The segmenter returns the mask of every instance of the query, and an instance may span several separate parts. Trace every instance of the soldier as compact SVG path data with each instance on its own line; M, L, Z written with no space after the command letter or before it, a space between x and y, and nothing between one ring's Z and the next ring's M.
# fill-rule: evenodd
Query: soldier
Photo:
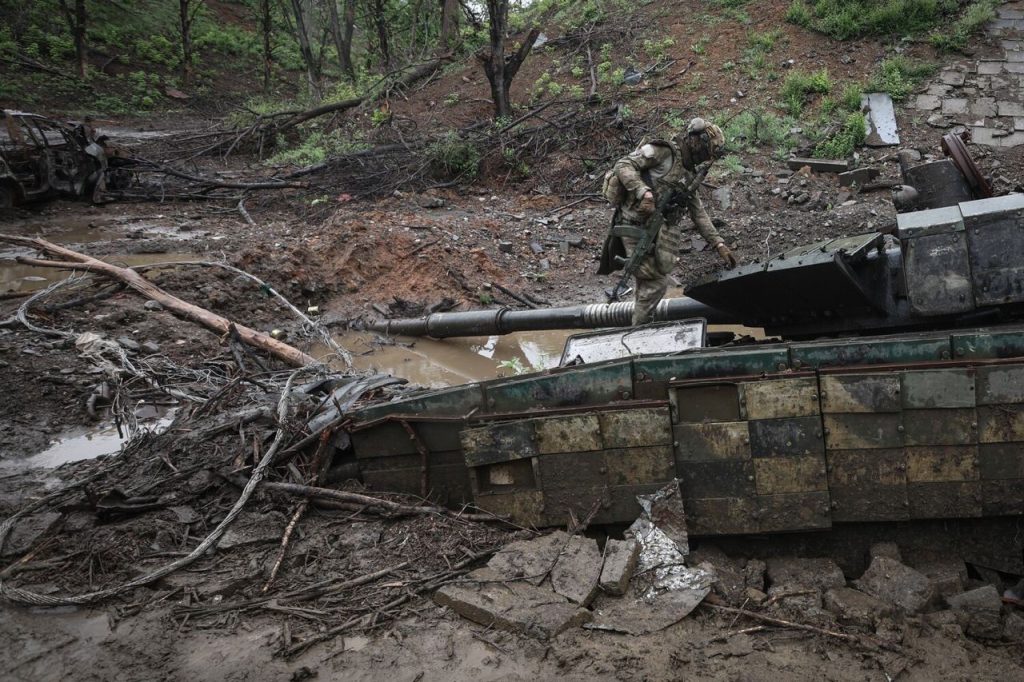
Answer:
M683 208L687 211L703 238L716 249L726 268L736 267L737 261L715 228L699 197L696 187L689 191L700 165L714 159L724 147L724 135L719 127L696 117L689 123L686 133L674 136L670 141L656 140L645 143L632 153L618 160L606 180L606 196L608 181L620 183L619 201L610 233L605 241L599 274L607 274L622 267L615 256L624 257L637 245L637 232L654 213L659 198L666 192L675 192L664 212L665 221L654 245L643 259L635 274L635 302L632 325L640 325L652 320L655 308L668 288L668 277L677 262L683 234L681 223Z

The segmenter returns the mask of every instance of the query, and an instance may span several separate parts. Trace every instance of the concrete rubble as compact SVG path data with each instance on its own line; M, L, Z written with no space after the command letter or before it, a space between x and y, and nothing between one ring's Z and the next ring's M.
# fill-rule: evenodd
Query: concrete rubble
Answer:
M965 633L971 636L987 639L997 639L1002 635L1003 629L1001 618L1002 604L999 593L995 587L989 585L947 598L947 602Z
M890 603L909 614L920 612L932 599L932 584L928 577L920 572L886 556L875 556L866 572L853 584L860 590L885 602Z
M579 536L572 536L566 544L551 573L551 580L554 591L572 602L585 606L589 605L597 593L604 560L595 540Z
M638 560L639 547L635 539L621 540L609 539L606 544L604 562L600 575L599 586L602 592L610 595L619 596L623 595L628 587Z

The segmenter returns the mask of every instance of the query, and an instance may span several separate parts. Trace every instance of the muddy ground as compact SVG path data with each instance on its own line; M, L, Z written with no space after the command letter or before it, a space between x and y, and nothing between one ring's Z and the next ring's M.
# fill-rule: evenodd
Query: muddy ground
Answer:
M331 638L292 658L277 654L294 639L337 624L316 612L258 610L190 620L187 609L252 594L288 520L275 498L262 498L247 532L257 540L218 550L207 562L95 608L31 608L1 605L0 632L7 645L0 657L0 677L7 679L228 679L478 680L565 679L868 680L1024 680L1021 633L1008 629L992 640L967 635L939 604L916 615L886 618L868 627L837 623L829 613L780 603L769 613L796 622L879 637L895 647L865 646L790 627L765 627L704 606L664 631L637 637L573 628L550 642L478 627L418 596L380 627ZM432 387L496 376L512 358L538 370L556 363L564 333L444 342L384 339L360 330L363 321L383 315L405 317L433 309L520 306L491 283L553 305L600 301L615 280L594 275L610 211L594 197L558 196L533 183L520 187L483 183L468 187L406 192L375 200L352 201L344 186L317 198L289 190L252 194L246 204L256 226L245 221L234 205L166 202L88 204L57 200L0 215L0 233L40 236L126 266L188 260L225 261L264 279L300 308L318 307L362 369L380 369ZM107 412L90 413L89 399L102 383L102 375L66 341L12 327L0 334L0 511L4 516L94 465L87 462L51 469L29 469L114 452L121 442ZM714 173L703 195L740 262L758 261L800 244L892 227L896 217L887 190L861 193L840 187L834 175L794 171L768 153L749 153L739 171ZM68 308L40 310L36 323L137 343L136 359L159 354L177 363L216 372L236 363L228 341L103 283L78 292L103 296ZM310 510L284 572L306 580L362 576L373 567L430 555L422 545L413 553L404 539L435 537L409 520L352 520L351 512ZM259 287L229 272L206 267L159 267L142 272L172 293L262 331L283 330L294 345L322 356L326 351ZM178 522L164 510L105 565L86 550L89 563L46 564L61 549L43 544L37 570L17 570L7 581L55 594L125 579L177 551ZM55 271L17 265L10 259L29 252L5 246L0 254L3 317L14 311L25 296L64 275ZM1001 192L1012 190L1024 178L1020 151L971 146L976 159ZM901 111L902 144L926 159L939 157L940 129ZM681 287L716 271L716 257L695 234L685 246L676 276ZM862 149L859 163L882 168L881 180L899 176L892 149ZM99 522L78 510L61 523L80 523L84 538L121 527ZM167 400L154 395L139 413L152 421L167 416ZM980 587L985 576L973 572L964 587ZM400 592L411 578L403 577L386 588ZM20 559L5 555L0 571Z

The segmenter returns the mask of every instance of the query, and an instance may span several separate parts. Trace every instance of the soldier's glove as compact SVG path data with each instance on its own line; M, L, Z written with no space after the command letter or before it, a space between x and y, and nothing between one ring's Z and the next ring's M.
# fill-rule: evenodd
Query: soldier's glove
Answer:
M732 269L736 267L738 263L735 257L723 241L716 245L716 249L725 266L726 269Z
M638 213L645 218L650 217L654 212L656 208L656 205L653 193L649 190L644 193L644 194L637 208Z

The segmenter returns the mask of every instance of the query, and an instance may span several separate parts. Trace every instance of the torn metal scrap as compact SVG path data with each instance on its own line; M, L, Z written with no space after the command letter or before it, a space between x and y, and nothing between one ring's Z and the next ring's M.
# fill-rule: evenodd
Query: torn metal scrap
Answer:
M866 112L865 120L866 132L865 142L868 146L875 147L892 146L900 144L893 102L890 96L886 93L870 93L862 95L860 108Z

